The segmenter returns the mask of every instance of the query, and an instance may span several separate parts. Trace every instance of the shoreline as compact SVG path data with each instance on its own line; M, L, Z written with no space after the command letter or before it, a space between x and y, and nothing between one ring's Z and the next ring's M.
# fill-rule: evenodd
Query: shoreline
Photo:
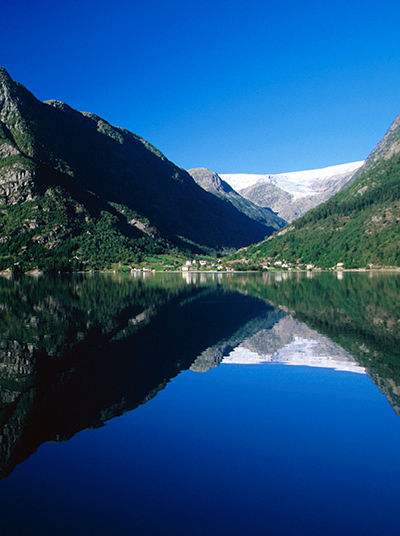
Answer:
M86 274L90 275L97 274L149 274L172 273L181 274L225 274L258 273L262 274L271 273L284 273L288 274L301 273L332 273L336 274L343 273L400 273L400 267L384 267L380 268L352 268L336 270L334 269L313 269L309 270L305 269L287 270L270 269L258 270L189 270L185 271L179 270L147 270L137 269L128 271L118 270L98 270L54 272L46 272L38 270L33 270L16 274L9 269L0 271L0 277L10 278L16 276L26 276L39 277L45 275L59 275Z

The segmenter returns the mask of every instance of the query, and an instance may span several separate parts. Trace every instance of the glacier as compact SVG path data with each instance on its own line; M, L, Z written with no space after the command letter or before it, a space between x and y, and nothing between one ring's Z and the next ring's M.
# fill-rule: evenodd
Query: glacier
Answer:
M348 163L330 166L322 168L274 174L223 173L218 175L231 186L234 190L239 191L249 187L257 183L267 183L272 184L291 194L293 199L297 199L308 196L320 194L320 183L332 179L355 172L364 164L364 161L357 161Z

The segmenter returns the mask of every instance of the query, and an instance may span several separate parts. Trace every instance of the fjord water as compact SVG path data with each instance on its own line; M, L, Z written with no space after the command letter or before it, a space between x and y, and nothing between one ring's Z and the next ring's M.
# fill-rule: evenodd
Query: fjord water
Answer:
M326 274L149 274L0 279L1 334L0 351L0 496L1 534L149 534L153 535L254 534L288 535L353 534L398 534L398 483L400 479L400 274L372 273Z

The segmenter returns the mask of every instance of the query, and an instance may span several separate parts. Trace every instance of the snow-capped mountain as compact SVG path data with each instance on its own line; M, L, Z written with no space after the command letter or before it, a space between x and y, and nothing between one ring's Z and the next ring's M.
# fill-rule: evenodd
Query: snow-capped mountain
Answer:
M220 174L221 178L244 197L256 204L263 207L268 207L275 211L285 220L290 221L299 217L312 208L325 201L344 187L354 174L364 163L363 160L349 163L322 168L277 174L245 174L241 173L225 174Z
M236 191L245 189L257 183L269 183L279 187L292 195L294 199L306 196L318 194L321 190L319 184L325 180L335 178L339 175L348 175L353 173L363 165L364 161L360 161L350 163L331 166L323 168L276 174L245 174L241 173L225 174L219 174L221 178L229 184Z

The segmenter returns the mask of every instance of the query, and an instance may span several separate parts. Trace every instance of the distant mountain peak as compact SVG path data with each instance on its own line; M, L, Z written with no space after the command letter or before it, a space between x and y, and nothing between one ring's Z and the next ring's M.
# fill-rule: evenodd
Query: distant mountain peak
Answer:
M194 168L187 171L199 186L208 192L220 198L234 206L238 210L255 221L259 222L266 226L266 231L269 235L273 230L278 230L286 224L286 221L278 216L274 211L267 207L261 207L256 205L249 200L244 198L237 192L214 171L204 167Z
M202 187L207 190L209 186L225 192L234 192L233 188L226 182L221 179L221 178L216 172L205 167L201 167L197 168L193 168L188 170L188 172L195 180Z

